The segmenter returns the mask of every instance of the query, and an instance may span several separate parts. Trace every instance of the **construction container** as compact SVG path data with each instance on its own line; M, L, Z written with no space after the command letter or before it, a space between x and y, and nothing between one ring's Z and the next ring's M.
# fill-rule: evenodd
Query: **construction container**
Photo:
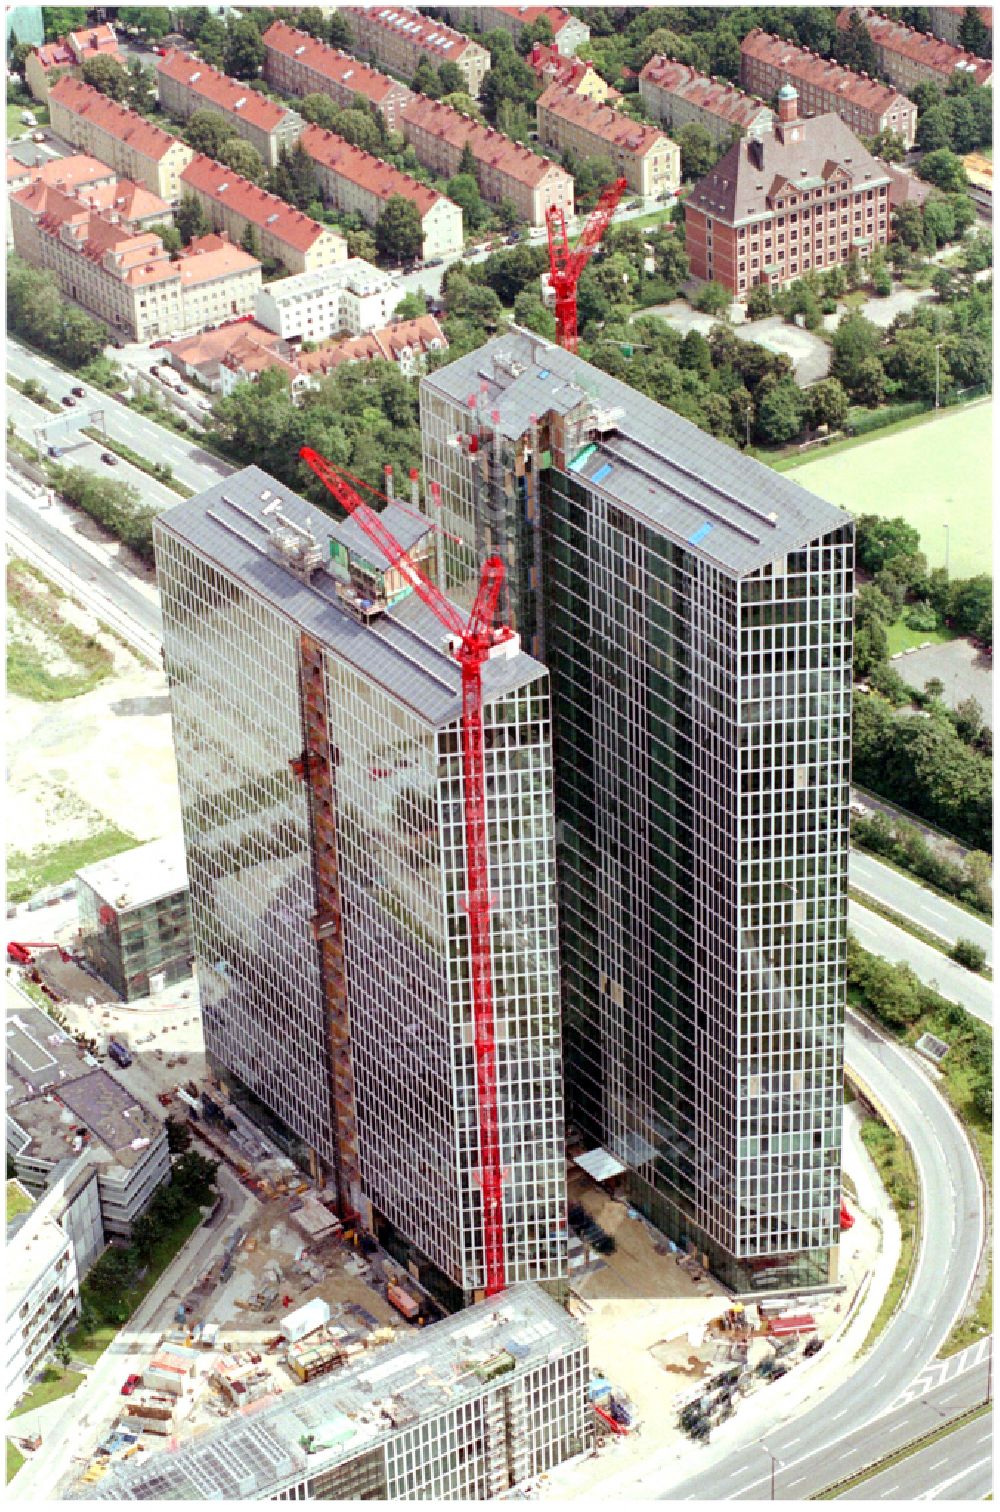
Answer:
M289 1343L295 1343L324 1326L330 1320L330 1306L321 1298L315 1298L310 1302L292 1312L282 1319L280 1326L281 1333Z
M321 1341L316 1343L303 1342L290 1346L287 1357L287 1362L300 1381L305 1382L326 1373L343 1362L343 1354L339 1345L328 1341Z
M421 1306L410 1294L391 1282L387 1288L387 1300L409 1321L414 1321L420 1316Z

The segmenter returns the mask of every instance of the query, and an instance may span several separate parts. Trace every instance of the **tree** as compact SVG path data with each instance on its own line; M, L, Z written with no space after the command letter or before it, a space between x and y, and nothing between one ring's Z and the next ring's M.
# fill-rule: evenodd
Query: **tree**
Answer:
M128 100L131 88L131 82L127 70L109 56L100 54L84 61L81 71L84 82L121 104Z
M248 18L230 15L226 28L226 37L223 52L224 68L226 73L233 77L246 80L255 79L259 74L264 61L265 51L260 32L254 21Z
M906 144L902 136L890 128L884 128L871 140L870 149L875 156L887 162L896 163L903 161L906 155Z
M69 7L50 8L46 6L42 11L45 41L49 42L63 37L69 33L83 29L87 21L87 13L85 8Z
M167 1230L162 1217L158 1216L152 1206L133 1220L131 1235L132 1243L143 1261L148 1261L156 1246L165 1235Z
M446 195L461 208L463 215L463 222L466 234L475 230L488 219L489 211L483 203L475 177L465 174L458 174L446 184Z
M891 296L893 286L891 274L884 264L875 268L872 273L872 289L874 296L882 298Z
M857 11L852 11L846 28L835 32L832 44L833 56L837 61L856 72L865 73L874 78L878 73L878 60L874 45L862 18Z
M554 40L553 30L550 19L543 15L530 24L523 27L516 42L517 51L526 57L532 50L536 42L545 45L551 45Z
M968 181L961 159L947 148L928 152L921 160L917 169L918 175L926 181L947 192L957 192L966 188Z
M514 307L514 319L517 324L533 331L550 340L555 340L556 324L553 313L545 308L539 296L528 289L516 296Z
M117 13L117 19L124 28L138 33L148 40L156 41L168 34L171 28L170 12L164 7L121 7Z
M58 1364L65 1369L70 1365L73 1357L72 1350L65 1332L59 1335L55 1342L53 1353Z
M348 50L352 44L352 35L345 18L334 8L328 15L327 19L328 33L328 41L332 47L342 50Z
M923 238L923 220L920 207L911 203L904 203L897 208L894 214L893 223L895 234L898 240L911 249L916 250L921 247Z
M194 35L199 55L212 67L223 68L226 64L227 30L223 21L217 16L208 15L202 25Z
M162 223L158 223L149 227L148 230L159 237L165 249L172 254L180 251L183 243L180 233L175 226Z
M918 119L915 144L923 153L949 148L951 144L951 120L949 111L943 102L920 114Z
M8 64L10 71L17 74L23 83L25 79L27 58L35 51L31 44L15 42L12 32Z
M808 424L815 429L824 424L833 429L840 428L846 420L848 407L848 398L843 386L837 378L828 378L813 385L806 393Z
M760 284L753 287L749 292L747 300L747 314L751 320L766 318L772 314L773 304L771 292L768 286L764 284Z
M297 28L324 42L329 40L329 32L326 18L319 7L307 7L299 11L295 24Z
M169 1115L165 1122L168 1145L168 1149L171 1154L183 1154L190 1148L192 1135L187 1119L177 1119Z
M210 109L200 109L193 112L187 123L187 135L191 146L198 152L213 158L218 159L225 143L235 136L235 125L225 117Z
M874 575L895 558L902 556L913 556L919 552L919 532L902 516L890 518L873 514L863 514L857 517L855 527L855 552L858 564L869 574Z
M672 297L689 276L690 264L681 238L669 229L662 229L654 244L654 264L657 276L663 280L674 293L667 296Z
M430 99L435 100L439 99L443 92L440 79L437 70L425 55L420 58L412 80L412 89Z
M406 262L419 258L423 244L422 222L419 210L414 202L400 195L393 194L388 200L375 228L375 241L379 254L388 260L398 262Z
M172 1182L184 1196L201 1201L205 1201L214 1189L219 1163L201 1156L197 1151L191 1150L184 1154L172 1165Z
M953 627L959 634L969 636L977 635L979 626L992 611L992 576L981 574L969 579L957 581L951 585L948 598L947 616Z
M737 82L739 77L741 58L739 41L734 33L720 22L715 29L711 45L711 55L710 66L712 74Z
M189 245L192 240L210 233L211 225L201 202L192 194L185 192L174 216L175 225L185 246Z
M696 123L688 123L675 133L675 139L681 150L681 171L684 179L698 180L707 174L718 158L719 153L713 140L706 128Z
M838 378L848 391L852 392L857 381L861 363L870 358L877 358L881 343L881 333L875 325L858 312L852 312L842 319L832 335L831 342L833 353L831 364L831 376Z
M500 105L505 101L514 104L521 104L533 109L535 100L541 91L533 70L512 51L493 63L483 80L480 92L480 102L485 118L495 126Z
M977 57L988 59L992 58L991 32L980 16L978 8L974 6L966 6L959 27L959 40L962 47Z
M59 331L58 346L61 357L71 368L78 369L83 367L101 353L109 340L108 328L74 305L62 304L59 313Z
M696 309L702 312L714 315L719 315L727 311L733 299L731 291L723 285L715 281L708 281L698 291L693 302Z
M230 167L241 176L254 184L262 185L267 175L267 171L263 160L258 150L249 142L235 135L224 143L218 156L220 161Z
M259 233L257 228L252 222L247 222L240 240L241 249L259 261L261 260L262 252Z
M466 93L468 89L467 81L461 70L454 61L447 59L439 64L437 72L443 94Z
M766 444L779 445L793 440L801 433L805 409L805 398L794 379L789 376L768 387L759 401L756 428L757 437Z

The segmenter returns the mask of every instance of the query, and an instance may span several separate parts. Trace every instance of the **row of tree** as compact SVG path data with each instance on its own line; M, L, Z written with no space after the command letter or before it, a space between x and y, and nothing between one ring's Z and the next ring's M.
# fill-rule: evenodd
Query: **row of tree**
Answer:
M107 327L78 307L63 300L58 281L52 273L31 267L13 254L8 257L6 275L7 329L78 372L103 351L110 335Z
M944 893L957 899L987 918L992 918L992 859L987 853L971 851L959 861L952 861L929 842L917 827L904 821L893 819L879 811L869 817L853 816L851 822L852 844L890 861Z

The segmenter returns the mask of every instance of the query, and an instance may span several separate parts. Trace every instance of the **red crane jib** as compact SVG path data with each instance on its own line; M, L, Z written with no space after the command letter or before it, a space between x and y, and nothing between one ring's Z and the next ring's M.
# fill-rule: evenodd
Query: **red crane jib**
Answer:
M594 210L587 221L576 247L571 252L569 247L564 212L558 204L549 206L546 213L550 266L550 279L554 295L558 344L574 353L578 347L577 318L577 287L580 276L604 236L627 185L626 179L620 178L604 189Z
M486 560L468 624L440 590L407 556L405 551L380 518L320 454L305 446L298 454L407 581L458 643L452 650L461 669L463 774L467 882L466 905L469 921L476 1069L480 1167L484 1228L484 1262L487 1296L506 1289L503 1235L502 1176L498 1110L492 964L490 874L486 816L482 668L492 648L510 632L497 631L493 624L504 581L504 564L496 555Z

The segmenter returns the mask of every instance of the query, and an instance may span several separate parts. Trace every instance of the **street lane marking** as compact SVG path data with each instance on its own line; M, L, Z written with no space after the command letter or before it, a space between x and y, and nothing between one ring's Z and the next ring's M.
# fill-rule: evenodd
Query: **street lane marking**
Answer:
M985 1466L992 1466L992 1457L990 1456L964 1468L956 1474L919 1495L916 1499L921 1500L936 1499L940 1493L946 1490L959 1481L971 1475Z

